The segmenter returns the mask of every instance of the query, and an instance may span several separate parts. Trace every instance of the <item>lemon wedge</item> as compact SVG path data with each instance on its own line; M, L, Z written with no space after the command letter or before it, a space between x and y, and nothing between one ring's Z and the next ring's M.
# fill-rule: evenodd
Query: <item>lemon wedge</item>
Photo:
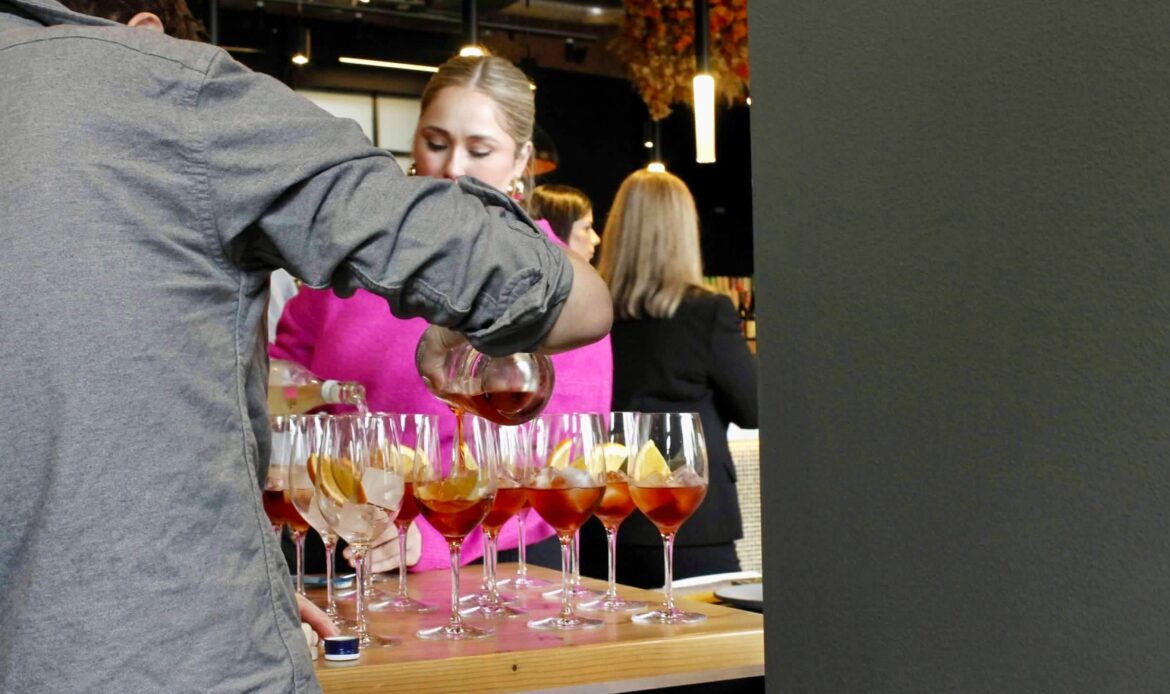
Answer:
M402 473L406 479L412 479L415 469L424 470L429 467L429 462L423 453L414 448L402 444L398 444L398 452L402 461Z
M627 446L618 442L607 442L602 447L605 463L606 472L616 472L620 470L627 459L629 454Z
M555 469L564 469L570 465L570 457L572 446L572 440L569 438L564 438L554 448L549 457L548 462L548 467Z
M315 486L317 482L319 464L318 459L318 455L315 453L311 453L308 457L306 463L307 471L310 481Z
M647 440L639 450L634 461L634 468L635 478L639 483L654 478L659 478L663 480L670 477L671 471L658 447L652 440Z
M362 487L356 476L356 471L352 461L345 459L336 460L324 459L320 461L318 473L321 477L321 489L334 503L341 504L350 503L363 504L367 503L366 496Z
M474 500L480 498L481 494L476 492L480 481L478 475L473 473L460 473L442 480L421 483L416 486L416 494L421 500L428 501L448 502Z

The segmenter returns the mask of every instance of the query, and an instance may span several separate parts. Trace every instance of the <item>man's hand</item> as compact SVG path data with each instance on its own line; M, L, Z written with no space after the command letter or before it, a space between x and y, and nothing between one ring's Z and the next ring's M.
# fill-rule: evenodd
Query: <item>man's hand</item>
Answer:
M445 392L447 388L447 360L453 347L467 344L466 336L444 327L433 325L424 334L426 340L420 342L416 351L416 365L425 384L434 393Z
M367 555L367 561L371 572L376 573L399 569L399 551L398 534L396 526L392 525L374 541L373 546ZM416 524L412 524L409 528L406 538L406 548L407 566L412 566L418 563L421 556L422 539L421 534ZM344 556L353 567L352 552L350 548L345 548Z
M298 594L296 596L301 621L307 624L321 637L340 635L340 632L329 617L318 607L306 598Z

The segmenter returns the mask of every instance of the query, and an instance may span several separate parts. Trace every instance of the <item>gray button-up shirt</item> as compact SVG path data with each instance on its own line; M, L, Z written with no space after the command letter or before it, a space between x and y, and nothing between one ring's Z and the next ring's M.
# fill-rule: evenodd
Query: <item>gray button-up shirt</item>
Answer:
M403 177L390 154L370 147L354 123L330 117L274 80L245 69L219 49L75 14L51 0L0 0L0 290L0 516L0 691L313 691L317 688L281 557L259 501L258 483L267 459L264 338L259 333L269 271L283 266L312 286L332 285L342 294L361 287L384 296L397 316L420 316L468 333L479 348L498 353L533 347L551 327L572 283L567 261L506 197L479 185Z

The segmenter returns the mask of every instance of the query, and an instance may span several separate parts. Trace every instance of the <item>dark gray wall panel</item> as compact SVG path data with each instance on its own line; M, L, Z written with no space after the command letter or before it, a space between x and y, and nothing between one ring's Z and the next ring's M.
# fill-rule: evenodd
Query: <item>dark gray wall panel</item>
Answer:
M863 3L820 1L751 3L753 162L761 383L769 686L773 691L966 692L1170 691L1170 342L1170 40L1170 4L1150 2L1108 3L931 2Z

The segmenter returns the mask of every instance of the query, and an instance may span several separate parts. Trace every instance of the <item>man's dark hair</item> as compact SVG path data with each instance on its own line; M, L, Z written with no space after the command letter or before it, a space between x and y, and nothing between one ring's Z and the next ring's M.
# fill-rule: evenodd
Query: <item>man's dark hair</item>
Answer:
M204 42L208 41L209 37L203 25L191 12L185 0L58 0L64 5L73 11L116 21L125 24L135 15L141 12L148 12L157 15L161 21L167 34L177 38Z

